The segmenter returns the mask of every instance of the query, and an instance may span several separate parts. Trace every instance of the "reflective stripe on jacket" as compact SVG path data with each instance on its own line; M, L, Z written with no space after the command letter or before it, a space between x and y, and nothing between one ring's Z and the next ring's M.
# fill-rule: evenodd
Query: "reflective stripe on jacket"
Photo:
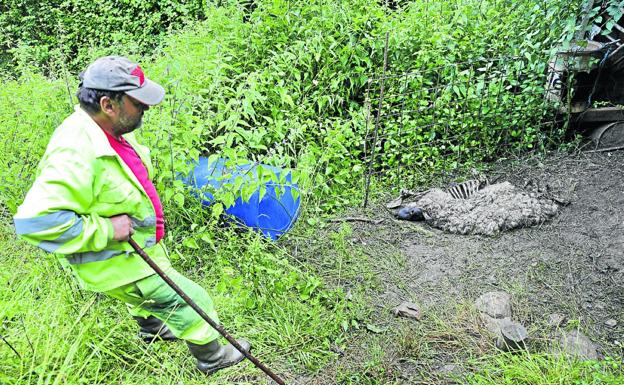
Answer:
M103 131L85 111L76 105L75 111L53 133L45 153L37 169L36 179L14 217L15 231L29 242L49 252L62 254L85 288L96 291L107 291L145 277L154 273L128 243L114 241L112 222L107 218L121 214L128 214L132 219L135 231L133 238L140 245L146 247L146 251L163 269L168 269L170 265L163 246L155 244L155 214L151 201L132 172L111 147ZM131 132L123 136L133 147L145 165L151 178L153 171L148 149L137 143Z

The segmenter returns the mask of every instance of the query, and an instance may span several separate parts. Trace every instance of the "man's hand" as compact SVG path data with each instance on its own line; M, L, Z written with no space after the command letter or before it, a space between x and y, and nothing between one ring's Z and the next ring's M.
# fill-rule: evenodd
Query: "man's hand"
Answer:
M129 216L125 214L114 216L109 218L113 224L114 234L114 240L119 241L127 241L134 232L134 230L132 226L132 222Z

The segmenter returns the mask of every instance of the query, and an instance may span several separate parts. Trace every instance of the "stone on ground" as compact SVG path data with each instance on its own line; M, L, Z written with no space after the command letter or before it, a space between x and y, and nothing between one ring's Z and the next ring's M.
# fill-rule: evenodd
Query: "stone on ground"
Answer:
M495 291L493 292L489 292L482 295L475 301L475 306L480 312L484 313L493 318L498 319L509 317L511 317L511 295L502 291Z
M501 331L501 327L503 323L507 322L511 322L511 318L507 317L503 318L494 318L485 313L480 313L480 317L486 329L491 333L495 335L500 335Z
M446 364L440 366L436 369L436 373L446 380L458 380L460 378L464 375L465 371L463 367L459 365L453 364ZM452 381L453 384L456 381Z
M574 330L574 331L563 333L559 342L559 346L562 353L575 358L583 360L595 360L599 358L596 346L591 340L578 330Z
M411 318L419 320L423 317L419 308L416 304L407 301L402 303L392 311L395 316L399 316Z
M496 344L497 348L504 351L514 351L522 349L526 349L526 343L528 339L528 332L521 324L508 320L500 322L500 334Z
M548 320L548 325L554 328L558 328L562 325L565 320L565 316L559 313L553 313L549 315Z

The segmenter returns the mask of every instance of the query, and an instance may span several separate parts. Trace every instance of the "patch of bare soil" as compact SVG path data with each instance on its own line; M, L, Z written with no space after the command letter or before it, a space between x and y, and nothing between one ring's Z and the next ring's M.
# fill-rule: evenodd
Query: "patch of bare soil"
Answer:
M355 362L378 362L380 368L387 367L373 383L437 383L440 378L448 380L447 372L462 371L462 360L492 348L484 345L480 327L469 307L484 292L502 290L511 294L514 317L527 328L538 350L552 333L548 315L559 313L565 317L564 328L579 328L600 346L601 353L621 356L624 338L624 152L560 156L502 166L488 175L490 180L507 181L528 191L542 191L571 203L560 207L556 216L537 226L517 229L492 236L450 234L421 223L394 220L382 207L367 213L373 218L387 217L383 224L353 222L353 243L372 258L379 285L369 290L378 311L372 316L375 333L365 331L356 337L344 357L324 374L346 372L355 365L351 372L365 370ZM405 300L422 306L423 319L419 321L395 318L391 310ZM376 360L370 346L377 346L384 358Z

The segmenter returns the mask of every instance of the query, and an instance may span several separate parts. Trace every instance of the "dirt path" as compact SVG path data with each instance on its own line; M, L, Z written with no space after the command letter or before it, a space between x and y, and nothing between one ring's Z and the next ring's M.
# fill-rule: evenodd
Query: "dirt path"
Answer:
M325 379L346 373L359 373L373 383L434 383L458 368L448 365L492 350L490 340L481 336L481 329L470 307L478 296L488 291L503 290L512 294L514 317L526 326L537 345L547 340L552 328L548 326L548 316L554 312L565 316L567 328L578 327L597 343L604 354L621 354L624 341L624 167L624 152L577 155L573 157L552 157L547 160L524 162L520 165L502 167L487 176L491 179L507 180L519 187L546 189L552 194L570 201L555 218L539 226L511 231L495 237L448 234L423 224L386 219L383 224L353 223L352 245L371 257L377 284L368 290L377 309L371 317L373 324L355 336L341 358L317 378L318 383L329 383ZM422 307L424 318L420 321L393 318L390 310L403 301L411 301ZM609 320L616 320L615 327L604 323Z

